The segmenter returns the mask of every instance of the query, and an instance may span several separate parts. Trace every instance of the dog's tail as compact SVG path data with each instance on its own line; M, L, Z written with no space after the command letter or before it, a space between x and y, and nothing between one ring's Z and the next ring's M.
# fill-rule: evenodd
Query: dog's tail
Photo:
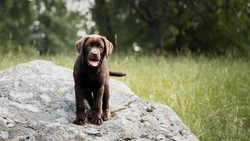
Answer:
M121 72L109 71L109 75L111 76L115 76L120 77L126 76L126 74Z

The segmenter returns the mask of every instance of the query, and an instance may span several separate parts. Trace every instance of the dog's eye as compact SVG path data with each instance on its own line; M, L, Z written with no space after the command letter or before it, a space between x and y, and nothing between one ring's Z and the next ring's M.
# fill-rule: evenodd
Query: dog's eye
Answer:
M100 45L97 47L102 49L105 48L101 45Z

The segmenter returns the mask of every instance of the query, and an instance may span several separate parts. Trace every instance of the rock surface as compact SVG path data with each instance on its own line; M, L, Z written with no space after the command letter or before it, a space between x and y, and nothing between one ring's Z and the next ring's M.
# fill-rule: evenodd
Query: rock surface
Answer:
M181 141L185 140L194 141L198 140L184 124L172 109L163 105L143 100L134 94L124 83L110 79L111 103L112 111L110 120L99 126L93 125L87 122L84 126L80 126L72 124L75 117L75 105L72 70L54 65L52 62L42 61L30 61L24 64L20 64L12 68L0 72L0 140L21 141L32 141L36 140L47 141L84 141L115 141L124 140L141 141L158 140Z

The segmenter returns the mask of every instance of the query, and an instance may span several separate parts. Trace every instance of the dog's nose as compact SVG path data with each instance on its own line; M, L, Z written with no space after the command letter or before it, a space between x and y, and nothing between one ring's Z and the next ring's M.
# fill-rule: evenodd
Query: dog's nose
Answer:
M99 53L95 52L91 52L92 53L90 54L95 56Z

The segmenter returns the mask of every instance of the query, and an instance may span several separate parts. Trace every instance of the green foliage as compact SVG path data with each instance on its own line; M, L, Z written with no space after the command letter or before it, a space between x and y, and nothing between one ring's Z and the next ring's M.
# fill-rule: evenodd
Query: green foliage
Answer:
M39 54L54 54L67 51L74 50L75 41L78 39L77 34L78 30L83 28L83 26L75 26L80 23L81 23L83 18L80 14L80 11L74 10L76 11L69 10L66 6L66 0L42 0L35 0L31 1L25 0L22 1L14 0L9 1L5 0L1 2L0 9L0 16L1 20L0 27L0 51L2 54L11 53L19 52L21 47L22 51L35 52L39 51Z
M82 9L83 6L80 0L74 0L70 1L66 0L25 0L21 1L13 0L9 1L3 0L0 6L0 17L1 21L0 26L0 53L5 54L11 52L17 52L21 46L23 51L36 50L41 54L54 54L67 51L71 51L77 39L77 32L84 31L89 34L98 33L107 37L116 47L116 51L120 52L133 51L133 42L140 46L143 53L153 52L158 55L172 53L177 54L186 50L190 50L193 53L211 54L222 55L232 54L236 56L250 56L250 47L249 28L250 22L249 18L250 14L250 2L246 1L230 0L220 1L222 0L206 0L202 1L190 0L186 1L180 0L159 0L155 1L145 0L95 0L89 12L83 14ZM70 9L67 5L68 2L75 6ZM91 15L94 22L87 21Z
M27 42L30 42L31 40L28 36L32 33L29 27L34 19L32 6L30 2L25 0L25 1L20 2L19 0L15 0L7 1L5 0L1 2L0 9L0 21L1 19L0 26L0 52L4 54L10 51L14 52L18 51L20 47L26 48Z
M236 53L239 57L240 55L249 56L250 48L249 39L250 22L249 18L250 14L250 2L245 1L231 0L222 1L220 0L208 0L202 1L190 0L186 1L178 0L159 0L155 1L141 0L121 0L123 1L111 0L107 1L103 0L96 0L92 12L99 31L102 35L112 34L117 36L119 48L125 50L129 48L132 49L131 44L136 41L145 51L153 49L156 54L161 54L165 51L175 53L188 49L194 53L215 53L219 55L225 55L229 52ZM104 8L103 12L99 12L100 8ZM105 18L101 18L104 12L105 14ZM110 19L108 22L105 20Z
M41 54L50 53L48 54L53 54L68 51L75 47L74 46L75 42L78 38L76 33L77 33L79 29L74 26L79 22L81 17L80 16L79 12L75 11L68 11L66 7L66 1L56 0L50 1L52 0L43 0L42 2L39 0L35 0L36 10L35 8L37 15L36 13L37 20L33 26L34 38L34 45L38 50Z
M106 0L97 0L99 1L94 3L96 4L94 6L91 10L93 20L97 23L97 28L99 32L106 36L107 39L113 43L115 43L115 39L113 30L111 26L111 20L109 15L108 6L105 1Z

